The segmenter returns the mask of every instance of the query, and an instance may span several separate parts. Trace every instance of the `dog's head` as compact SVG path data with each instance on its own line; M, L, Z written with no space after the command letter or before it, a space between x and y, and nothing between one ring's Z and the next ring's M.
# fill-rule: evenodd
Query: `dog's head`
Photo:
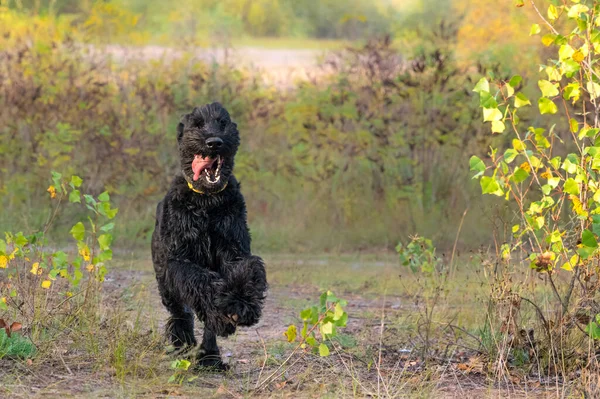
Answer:
M231 121L230 116L226 109L219 103L213 103L200 107L194 108L192 112L182 117L177 129L177 136L181 166L186 180L192 185L194 189L207 194L213 194L222 191L225 187L233 170L235 155L239 146L239 135L236 124Z

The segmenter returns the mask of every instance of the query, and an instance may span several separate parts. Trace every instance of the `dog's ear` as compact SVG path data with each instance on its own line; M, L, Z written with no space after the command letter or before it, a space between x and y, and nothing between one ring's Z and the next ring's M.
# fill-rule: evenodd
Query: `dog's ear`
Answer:
M177 140L180 141L183 135L184 129L184 123L180 122L177 127Z

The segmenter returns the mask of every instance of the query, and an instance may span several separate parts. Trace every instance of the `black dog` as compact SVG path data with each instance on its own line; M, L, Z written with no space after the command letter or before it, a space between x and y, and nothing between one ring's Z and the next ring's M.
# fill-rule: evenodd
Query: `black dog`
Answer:
M190 114L184 115L177 128L177 138L182 172L175 177L170 189L157 208L155 228L152 239L152 256L162 302L171 315L167 323L167 335L175 347L183 350L197 344L193 329L195 313L204 324L204 333L198 359L199 366L227 369L220 357L216 336L227 336L235 332L237 326L251 326L259 321L267 287L265 268L262 259L251 254L249 230L247 226L245 201L241 193L239 184L233 175L234 160L239 144L237 125L231 121L229 113L217 102L193 110Z

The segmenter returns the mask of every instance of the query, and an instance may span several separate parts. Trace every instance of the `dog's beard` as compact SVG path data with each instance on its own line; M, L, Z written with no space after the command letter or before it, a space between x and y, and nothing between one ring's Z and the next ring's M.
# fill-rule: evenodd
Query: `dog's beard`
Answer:
M193 174L192 180L195 182L203 178L208 184L217 184L221 178L221 170L225 159L219 155L213 158L209 157L203 157L200 155L196 154L192 162L191 167Z

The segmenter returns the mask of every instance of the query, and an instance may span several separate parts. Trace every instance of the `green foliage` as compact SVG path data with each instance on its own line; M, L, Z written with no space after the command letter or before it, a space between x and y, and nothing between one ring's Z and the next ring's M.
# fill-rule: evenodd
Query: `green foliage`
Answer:
M440 260L435 255L435 248L431 240L423 237L416 236L411 238L410 242L406 245L400 243L396 246L396 250L399 255L400 263L404 266L410 267L413 272L433 273L440 267Z
M480 80L474 90L479 93L484 122L490 122L491 132L505 135L505 143L512 143L512 148L491 148L484 165L478 157L471 157L470 168L481 183L482 193L496 195L513 204L518 222L512 227L511 242L501 246L502 259L506 264L525 257L529 269L544 275L559 312L545 312L546 306L528 299L534 305L543 325L544 345L537 356L552 356L556 343L565 344L565 337L585 331L592 338L599 338L597 320L583 326L571 321L575 314L578 319L589 319L600 310L600 304L597 300L599 264L598 226L600 210L600 122L597 116L600 106L597 100L600 91L599 78L595 66L599 58L600 33L596 16L600 9L600 1L594 1L592 6L562 2L560 6L550 5L547 10L548 21L531 29L534 33L547 32L541 39L544 45L551 48L553 57L542 70L543 74L538 81L537 111L541 117L534 120L543 126L532 126L525 123L528 118L527 109L533 102L519 91L522 77L516 76L509 80ZM518 293L507 290L515 299L525 294L534 299L535 292ZM502 123L503 129L496 129L495 123Z
M84 193L85 205L81 203L79 189L84 183L80 177L76 176L65 178L60 173L52 172L52 184L47 189L53 205L47 223L40 231L27 235L21 233L4 232L4 239L0 239L0 277L3 282L0 286L0 317L17 317L33 331L43 330L67 315L77 312L93 317L96 311L99 299L99 291L107 270L107 264L112 258L111 244L113 223L109 222L119 211L111 206L109 195L105 192L96 197ZM49 228L55 221L67 198L71 206L77 206L88 210L86 220L75 223L70 230L71 235L74 240L72 249L62 250L56 249L49 245Z
M456 27L423 37L424 45L411 54L400 54L386 38L338 54L332 76L304 83L293 93L266 86L245 70L194 62L189 58L148 61L134 58L125 63L98 63L77 44L91 41L90 32L67 19L44 18L3 10L0 15L0 73L7 78L0 81L0 205L7 211L0 214L0 226L19 226L24 218L32 225L43 224L44 188L48 170L62 170L66 174L80 173L86 184L69 191L69 200L92 206L79 191L99 195L105 186L122 211L120 217L132 223L123 223L113 232L121 244L141 244L150 238L155 204L167 190L170 178L178 169L174 133L178 116L198 105L218 99L229 109L242 134L242 146L236 162L236 176L243 182L256 243L271 250L327 249L385 245L408 232L418 232L446 246L459 218L452 210L470 205L472 187L453 184L468 173L457 155L466 150L481 154L489 141L480 126L475 95L462 89L472 78L472 68L461 67L452 56ZM465 237L475 246L483 236L472 231L482 228L473 210L473 230L465 229ZM68 215L80 219L83 208L75 208ZM63 230L65 225L55 225L52 229Z
M323 357L329 356L330 350L327 343L339 337L338 328L342 328L346 327L348 316L344 308L348 303L344 300L339 299L330 291L326 291L320 297L319 306L314 306L307 308L300 312L300 317L303 322L303 326L299 334L296 325L290 325L285 333L287 341L291 343L298 340L301 349L310 349Z
M18 333L14 333L9 337L3 329L0 329L0 359L6 358L10 359L15 358L26 359L33 358L36 353L36 348L29 338L24 337Z
M168 383L174 383L180 385L185 381L191 382L199 377L195 376L188 377L188 370L191 365L190 361L183 359L178 359L171 362L170 367L174 372L168 380Z

